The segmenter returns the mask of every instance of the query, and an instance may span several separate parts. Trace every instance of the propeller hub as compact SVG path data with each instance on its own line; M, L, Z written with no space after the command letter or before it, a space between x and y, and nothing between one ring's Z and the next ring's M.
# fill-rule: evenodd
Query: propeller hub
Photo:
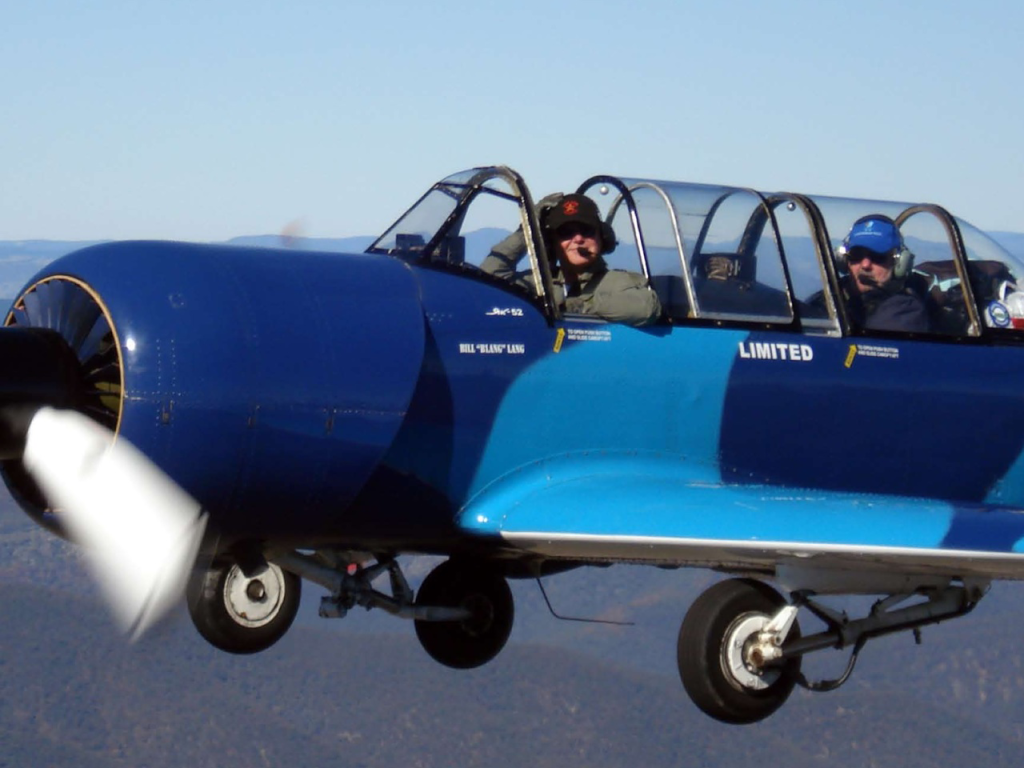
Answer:
M24 449L26 432L33 416L40 406L47 405L62 408L71 408L76 405L82 388L80 365L69 345L56 331L39 328L10 327L0 330L0 359L3 363L3 373L0 377L0 461L19 460Z

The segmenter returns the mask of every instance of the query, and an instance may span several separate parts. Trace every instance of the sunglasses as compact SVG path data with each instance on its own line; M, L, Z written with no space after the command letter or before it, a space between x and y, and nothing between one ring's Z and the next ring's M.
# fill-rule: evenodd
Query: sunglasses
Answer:
M853 247L847 254L847 261L852 264L858 264L866 258L876 265L883 266L889 266L893 263L894 258L892 253L879 253L867 248L861 247Z
M556 234L559 239L564 240L573 238L578 234L586 238L592 238L596 236L596 229L590 225L578 222L571 222L562 225L555 230Z

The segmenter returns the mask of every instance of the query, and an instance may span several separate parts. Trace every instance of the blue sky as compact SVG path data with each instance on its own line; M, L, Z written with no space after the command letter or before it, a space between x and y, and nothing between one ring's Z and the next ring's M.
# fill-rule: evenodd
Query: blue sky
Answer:
M204 241L279 231L297 221L306 235L336 237L380 232L439 177L474 165L507 164L521 172L536 195L571 188L595 173L731 184L766 189L940 203L986 230L1024 231L1021 74L1024 70L1024 5L1014 0L972 2L699 2L568 0L486 2L405 1L161 2L35 0L4 4L0 13L0 72L0 239L177 238Z

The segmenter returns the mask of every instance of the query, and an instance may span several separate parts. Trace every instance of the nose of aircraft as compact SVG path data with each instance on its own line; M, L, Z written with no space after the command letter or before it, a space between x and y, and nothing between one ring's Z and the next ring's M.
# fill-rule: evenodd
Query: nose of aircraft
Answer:
M125 440L116 441L109 430L70 408L81 402L83 375L77 357L59 333L48 329L11 327L0 329L0 359L4 362L0 381L0 461L27 471L57 512L60 529L85 550L90 569L101 586L119 626L135 639L159 620L181 596L203 536L205 521L198 504Z

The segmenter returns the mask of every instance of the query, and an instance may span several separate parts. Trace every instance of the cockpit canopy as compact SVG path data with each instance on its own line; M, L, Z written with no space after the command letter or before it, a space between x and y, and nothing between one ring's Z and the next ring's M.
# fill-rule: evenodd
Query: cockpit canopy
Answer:
M702 323L800 327L804 331L836 335L859 332L848 312L843 287L847 269L835 255L854 222L867 214L880 214L894 221L912 258L912 268L905 278L906 290L917 292L928 308L931 335L962 338L990 335L1024 326L1024 316L1016 318L1013 297L1024 266L981 231L937 205L767 192L731 187L595 175L575 190L591 197L615 232L619 245L606 259L609 267L643 273L661 299L666 324ZM551 298L551 276L557 268L549 252L531 194L520 176L506 167L464 170L437 183L368 249L490 280L479 268L493 247L518 228L524 231L528 256L520 267L533 274L534 300L555 319L561 311Z

